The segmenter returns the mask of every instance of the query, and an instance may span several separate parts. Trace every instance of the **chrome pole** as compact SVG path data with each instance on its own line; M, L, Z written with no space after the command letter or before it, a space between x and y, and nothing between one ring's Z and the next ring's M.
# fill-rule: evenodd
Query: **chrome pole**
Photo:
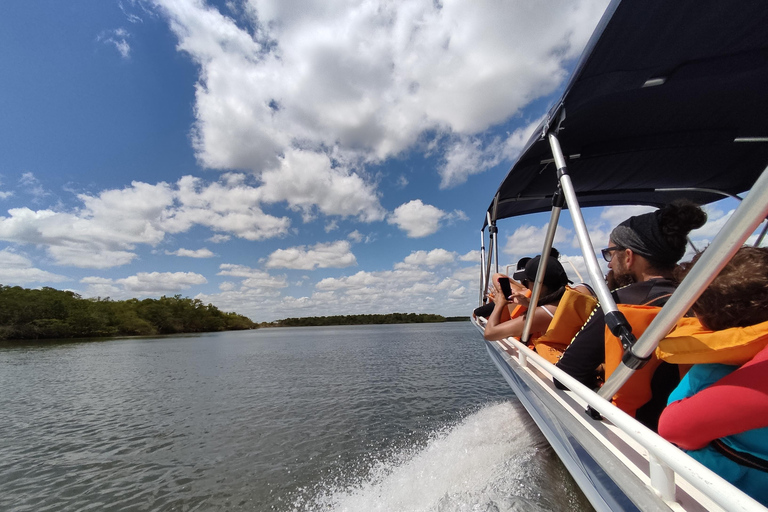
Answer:
M559 190L553 199L553 207L551 213L551 217L545 237L544 245L542 250L534 285L530 299L528 311L531 312L535 310L540 296L543 282L543 277L546 271L548 260L554 240L562 207L562 197ZM534 318L534 314L527 314L521 339L522 343L527 343L530 338L530 332Z
M493 229L494 227L491 223L491 215L487 211L487 222L489 229L489 243L491 244L488 251L485 264L485 289L487 290L488 285L490 278L490 274L492 261L493 239Z
M558 171L560 183L569 209L580 246L589 275L601 306L605 313L618 312L617 308L598 263L589 235L570 176L567 173L567 166L557 137L550 133L548 137Z
M655 350L660 340L668 334L675 324L691 307L696 300L768 214L768 171L767 167L753 186L749 193L703 253L700 258L635 345L625 352L623 361L600 390L599 395L609 400L634 372L627 364L633 365L634 361L647 359Z
M491 231L493 235L493 249L494 259L495 273L499 273L499 266L498 235L498 229L496 225L497 216L498 202L499 199L498 194L494 198L493 209L492 222L492 226Z
M488 278L485 267L485 256L486 252L485 245L485 227L481 231L481 240L480 263L480 282L479 307L485 304L486 295L487 291L488 283Z

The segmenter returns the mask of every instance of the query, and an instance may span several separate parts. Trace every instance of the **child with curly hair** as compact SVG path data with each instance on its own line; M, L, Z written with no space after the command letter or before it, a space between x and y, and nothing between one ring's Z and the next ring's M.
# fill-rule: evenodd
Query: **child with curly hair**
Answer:
M662 359L683 364L706 362L694 365L669 397L669 404L660 417L658 429L660 435L685 450L694 458L763 504L768 506L768 248L742 247L698 299L692 308L700 324L697 332L681 327L660 342L657 353ZM684 277L699 257L681 267L680 277Z

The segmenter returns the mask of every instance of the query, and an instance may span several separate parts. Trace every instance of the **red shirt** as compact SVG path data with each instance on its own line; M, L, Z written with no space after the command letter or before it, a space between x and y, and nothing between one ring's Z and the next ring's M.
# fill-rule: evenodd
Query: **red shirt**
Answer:
M705 447L713 440L758 428L768 427L768 346L750 361L712 385L690 397L670 404L663 412L659 420L658 432L664 438L685 450L697 450Z

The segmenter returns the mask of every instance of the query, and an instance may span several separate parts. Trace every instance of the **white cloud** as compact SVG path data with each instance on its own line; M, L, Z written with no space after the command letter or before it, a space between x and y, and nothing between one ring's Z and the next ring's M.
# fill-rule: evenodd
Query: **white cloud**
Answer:
M453 276L445 278L446 273L438 268L432 271L420 269L397 269L392 271L370 272L361 271L353 275L340 278L325 278L316 285L314 295L303 299L303 304L309 316L313 310L319 310L324 304L331 303L350 313L373 313L402 311L427 312L442 314L468 315L472 308L476 297L472 291L473 287L467 288L462 281ZM460 275L461 280L466 276Z
M452 279L459 281L468 282L472 284L477 284L479 287L480 277L480 266L475 266L473 267L468 267L462 268L456 271L451 275Z
M241 265L231 264L221 264L219 275L238 277L243 278L242 285L242 289L278 289L288 287L286 276L273 276L267 272Z
M271 254L265 264L266 268L283 268L313 270L317 268L342 268L356 265L357 261L351 250L351 242L344 240L334 242L317 244L308 249L302 246L285 249L279 249Z
M395 269L405 269L421 267L423 266L431 268L441 265L445 265L454 262L456 258L456 254L439 248L428 252L422 250L413 252L405 258L403 262L395 264Z
M512 256L532 256L541 253L543 246L548 224L540 227L525 225L519 227L508 237L502 252ZM558 249L566 243L571 241L571 237L572 231L561 226L558 226L553 245Z
M180 248L175 251L164 251L168 255L174 255L182 257L201 258L210 258L216 256L213 252L205 248L194 250Z
M146 273L142 272L132 276L115 280L117 284L123 286L126 290L138 293L157 293L178 292L189 288L194 285L198 285L208 283L204 276L191 272L156 272Z
M279 159L280 165L278 169L262 173L261 178L264 184L261 189L263 200L267 202L285 201L291 206L304 212L307 218L311 218L315 208L324 215L353 216L365 222L383 220L385 212L379 203L378 196L373 187L365 182L360 176L341 167L334 167L328 156L301 150L288 150L284 158Z
M44 189L42 185L32 172L24 172L18 182L26 193L32 195L34 201L39 201L45 197L50 195L50 193Z
M308 316L338 314L369 314L387 312L421 312L448 315L467 315L476 305L479 267L457 268L457 254L441 249L427 251L416 251L405 260L410 264L398 264L393 270L375 271L360 271L348 276L322 278L308 295L289 291L283 296L280 289L289 287L285 276L272 276L265 271L240 265L228 264L221 265L219 274L234 278L219 285L220 294L201 294L195 297L215 304L224 311L236 311L258 321L269 321L290 316ZM311 278L305 274L294 286L298 287L311 285Z
M122 58L126 59L130 57L131 48L128 39L131 35L124 29L118 29L103 31L98 35L96 40L115 47L120 54ZM129 17L130 21L135 22L136 18Z
M357 230L353 230L355 231L350 232L347 236L348 239L356 243L357 243L361 242L364 238L364 236Z
M433 234L439 229L441 220L445 218L447 213L431 205L424 204L422 201L417 199L401 205L395 209L388 219L388 223L397 225L401 230L406 231L408 237L413 238L420 238Z
M330 233L330 232L335 230L338 229L338 221L335 219L325 224L324 230L326 233Z
M239 22L198 0L155 0L179 39L179 47L201 67L196 92L195 151L203 164L210 167L267 170L279 168L279 158L297 147L333 155L341 161L380 161L408 149L426 132L471 136L509 119L534 99L551 93L563 82L567 67L582 49L606 5L606 0L496 2L485 0L470 3L409 0L394 3L373 0L364 2L336 1L303 2L298 9L294 3L275 0L250 1L242 6L250 19ZM466 179L467 168L446 171L443 182L452 183Z
M478 250L472 250L459 257L460 261L471 262L478 262L480 258L480 251Z
M228 235L216 234L206 240L216 244L221 243L223 243L228 241L232 238Z
M20 254L5 249L0 251L0 284L9 285L27 285L30 283L54 283L68 281L68 277L56 274L33 267L32 262L26 257Z
M482 173L504 161L511 161L515 159L542 119L538 119L522 128L517 129L504 140L496 138L486 145L481 138L469 136L456 136L445 152L443 164L437 169L441 177L440 189L453 187L464 183L470 175Z
M166 183L151 184L136 182L122 189L104 190L97 195L79 194L82 207L67 212L48 209L34 211L26 207L10 209L7 217L0 217L0 240L21 244L30 244L44 247L57 264L86 268L107 268L126 264L136 259L135 248L141 244L155 246L165 238L166 233L186 232L196 225L231 234L247 240L261 240L286 234L291 222L287 217L277 217L264 213L260 207L262 192L259 188L245 185L246 176L241 174L222 175L222 181L206 184L200 179L189 176L182 177L174 186ZM210 239L215 242L227 241L230 235L219 234ZM202 257L208 253L200 252L196 257ZM25 178L34 181L33 175Z
M176 294L194 286L207 283L205 277L199 274L191 272L153 272L149 273L141 272L131 276L118 279L103 278L94 276L83 278L80 282L87 285L85 295L92 296L110 297L116 299L123 299L139 297L169 295Z
M170 232L183 232L195 225L206 226L216 231L230 233L247 240L256 241L280 236L286 233L290 225L290 220L286 217L276 217L264 213L260 207L264 192L259 188L246 185L244 175L231 173L223 176L223 181L207 184L200 179L190 176L183 176L178 182L175 197L179 205L164 213L163 227Z
M603 209L600 215L600 219L608 222L611 230L619 224L630 217L647 213L657 210L657 208L651 206L637 205L631 205L627 206L611 206Z
M83 194L78 196L85 207L70 213L47 210L34 211L28 208L17 208L8 210L9 217L0 217L0 239L16 243L40 245L46 247L50 256L59 264L90 268L104 268L125 264L131 261L136 255L131 252L137 243L154 245L163 239L164 231L160 226L163 210L172 204L172 194L166 184L150 185L134 182L132 188L105 191L96 197Z

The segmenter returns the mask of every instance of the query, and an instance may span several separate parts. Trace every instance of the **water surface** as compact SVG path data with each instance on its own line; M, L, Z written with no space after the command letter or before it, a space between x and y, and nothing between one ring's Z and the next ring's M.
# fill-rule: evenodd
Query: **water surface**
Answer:
M480 336L469 323L274 329L170 337L63 343L4 345L0 354L0 510L29 511L97 510L420 511L589 510L587 503L488 358Z

